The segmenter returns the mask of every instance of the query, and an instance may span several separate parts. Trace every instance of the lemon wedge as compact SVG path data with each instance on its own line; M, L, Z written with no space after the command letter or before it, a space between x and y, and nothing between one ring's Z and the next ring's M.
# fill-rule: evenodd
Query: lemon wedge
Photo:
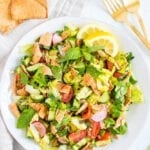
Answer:
M102 36L98 36L90 40L85 40L86 45L91 46L103 46L106 53L113 57L115 57L117 55L119 48L119 43L116 38L110 35L111 36L104 35Z
M110 35L110 33L108 29L104 27L99 24L90 24L83 26L79 31L77 37L79 39L89 40L94 38L98 36L109 35Z
M116 56L119 50L119 44L118 40L107 28L102 26L98 24L90 24L83 26L80 30L77 36L78 39L83 39L85 43L85 45L90 46L103 46L106 53L111 56L114 57Z

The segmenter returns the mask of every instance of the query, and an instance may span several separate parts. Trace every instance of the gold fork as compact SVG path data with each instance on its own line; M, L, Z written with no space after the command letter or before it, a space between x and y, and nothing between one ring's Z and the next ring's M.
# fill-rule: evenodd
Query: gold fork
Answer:
M124 5L124 6L128 12L133 13L137 18L142 30L144 35L146 38L147 39L148 39L147 36L147 34L145 26L142 18L138 11L140 7L140 1L138 0L122 0L122 1Z
M136 34L146 47L150 49L150 44L147 40L139 31L128 19L128 13L125 8L123 4L119 1L121 0L103 0L109 12L113 18L117 21L124 23L130 27L132 31Z

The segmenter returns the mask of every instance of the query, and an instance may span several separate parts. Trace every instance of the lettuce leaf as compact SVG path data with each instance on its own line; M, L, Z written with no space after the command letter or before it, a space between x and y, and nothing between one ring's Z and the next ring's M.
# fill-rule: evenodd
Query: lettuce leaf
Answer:
M31 120L35 113L35 111L31 108L27 108L29 109L25 109L21 114L17 121L17 128L26 128L29 124Z

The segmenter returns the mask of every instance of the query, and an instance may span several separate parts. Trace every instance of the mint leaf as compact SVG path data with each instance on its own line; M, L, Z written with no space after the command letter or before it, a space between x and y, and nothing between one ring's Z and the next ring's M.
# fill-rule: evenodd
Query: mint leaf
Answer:
M29 124L31 120L35 113L35 111L31 108L27 108L29 109L25 109L21 114L17 121L17 128L26 128Z
M22 84L26 85L28 82L28 76L23 72L21 72L20 75L20 79Z
M81 48L75 47L77 48L72 48L68 50L63 58L62 57L62 62L70 60L75 60L81 57L82 55L80 49Z
M88 73L93 77L96 78L102 73L93 66L87 66L86 71Z

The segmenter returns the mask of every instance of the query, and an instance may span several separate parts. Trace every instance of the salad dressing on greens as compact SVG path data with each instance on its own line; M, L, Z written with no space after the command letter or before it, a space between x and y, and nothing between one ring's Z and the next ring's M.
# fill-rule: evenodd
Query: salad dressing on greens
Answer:
M95 147L104 146L110 144L114 138L127 132L126 114L131 104L142 102L142 93L131 70L131 62L134 57L131 52L127 52L119 51L119 46L117 46L117 42L113 35L107 31L103 32L100 27L88 25L84 28L64 26L63 29L54 33L46 33L42 35L32 44L24 46L25 55L21 60L19 64L14 71L12 87L16 99L10 106L12 112L17 118L17 128L25 130L27 137L32 139L38 143L42 150L81 150L92 149ZM97 32L97 34L92 34L92 32Z

